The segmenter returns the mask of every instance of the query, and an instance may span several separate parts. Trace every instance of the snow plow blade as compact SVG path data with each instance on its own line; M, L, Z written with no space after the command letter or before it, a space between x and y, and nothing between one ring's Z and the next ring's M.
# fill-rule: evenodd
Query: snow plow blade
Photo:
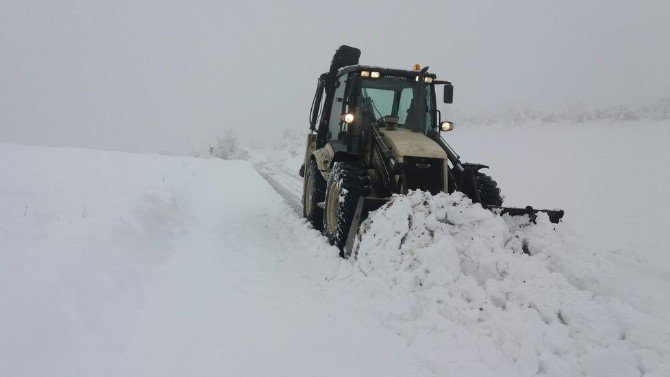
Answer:
M357 232L361 223L367 216L369 212L378 209L391 199L385 198L367 197L361 196L358 201L352 221L342 253L345 258L351 256ZM550 222L558 224L564 215L564 210L558 210L536 209L530 206L523 208L519 208L496 206L489 206L485 205L484 208L488 209L497 214L502 215L507 214L511 216L527 216L531 222L535 223L538 213L542 212L548 215Z
M343 257L347 258L351 255L354 241L360 225L362 221L366 218L368 213L377 209L378 209L390 200L389 198L385 198L367 197L361 196L358 201L352 221L342 253Z
M497 206L484 206L484 207L500 215L507 214L511 216L522 216L527 215L531 222L535 223L538 212L543 212L547 214L551 223L558 223L564 215L564 210L558 210L536 209L530 206L523 208L502 207Z

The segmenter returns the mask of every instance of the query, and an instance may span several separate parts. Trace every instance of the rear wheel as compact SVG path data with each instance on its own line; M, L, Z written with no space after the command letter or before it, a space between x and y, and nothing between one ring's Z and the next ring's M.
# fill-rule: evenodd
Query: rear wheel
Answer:
M319 230L323 230L323 209L317 205L324 200L326 184L326 182L319 170L315 160L310 160L310 162L305 173L305 177L303 191L303 216L312 224L315 229Z
M347 258L343 251L355 212L358 201L361 195L365 195L369 192L370 186L370 181L365 170L359 164L348 162L336 162L333 168L333 171L327 185L323 221L323 230L330 243L338 247L341 251L340 256Z
M503 199L501 195L501 191L497 184L497 182L487 175L482 173L478 173L475 177L477 185L477 189L481 200L481 204L486 205L501 206L503 202Z

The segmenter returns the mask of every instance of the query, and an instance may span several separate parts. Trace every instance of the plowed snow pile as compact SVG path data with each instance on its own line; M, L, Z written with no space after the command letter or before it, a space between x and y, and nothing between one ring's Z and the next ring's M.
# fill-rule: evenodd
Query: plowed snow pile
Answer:
M410 348L429 371L442 375L468 375L529 376L538 375L561 376L670 376L670 329L667 283L644 275L637 271L635 257L626 255L603 255L584 249L574 231L563 224L553 225L542 214L534 225L526 219L498 217L460 194L434 196L421 192L395 197L389 204L370 215L357 240L357 260L352 279L370 295L369 307L386 325L408 340Z

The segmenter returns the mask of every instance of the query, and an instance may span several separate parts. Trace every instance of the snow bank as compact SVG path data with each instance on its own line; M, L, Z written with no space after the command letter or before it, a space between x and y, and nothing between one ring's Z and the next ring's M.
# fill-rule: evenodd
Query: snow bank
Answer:
M213 166L209 161L161 156L64 148L54 148L0 144L0 173L3 178L0 184L0 299L0 375L107 375L134 331L135 318L146 297L144 287L154 271L171 256L170 243L185 231L185 223L189 218L181 190L185 182L196 181L194 163Z
M369 308L389 327L408 340L411 349L428 370L440 375L525 376L541 375L556 376L670 376L670 327L667 283L646 277L633 267L609 261L612 257L581 248L572 230L563 224L553 225L542 214L535 225L523 219L496 216L460 194L432 196L422 192L414 192L407 196L397 196L387 205L372 213L360 231L356 246L357 258L352 279L366 291L370 298Z

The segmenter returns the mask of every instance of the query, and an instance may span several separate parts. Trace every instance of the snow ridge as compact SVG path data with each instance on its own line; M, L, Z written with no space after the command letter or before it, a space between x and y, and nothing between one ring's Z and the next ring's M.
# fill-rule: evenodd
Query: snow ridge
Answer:
M620 105L598 108L581 105L576 105L556 111L547 111L529 108L510 108L505 111L497 113L468 113L450 109L444 113L458 124L469 125L488 125L511 124L540 123L550 124L555 123L562 123L581 124L594 121L625 122L632 122L641 120L656 121L670 120L670 98L662 98L655 102L640 106Z
M583 250L572 230L562 224L552 224L543 213L533 225L525 219L496 216L459 193L431 195L417 190L406 196L395 196L392 201L371 215L361 228L355 248L357 256L353 279L371 296L370 308L389 327L408 340L409 346L429 371L439 374L465 372L469 375L552 376L670 376L670 327L667 315L668 301L652 294L640 295L639 286L646 292L668 292L664 283L636 274L634 281L623 267L607 261L609 257ZM615 283L628 276L626 283Z

